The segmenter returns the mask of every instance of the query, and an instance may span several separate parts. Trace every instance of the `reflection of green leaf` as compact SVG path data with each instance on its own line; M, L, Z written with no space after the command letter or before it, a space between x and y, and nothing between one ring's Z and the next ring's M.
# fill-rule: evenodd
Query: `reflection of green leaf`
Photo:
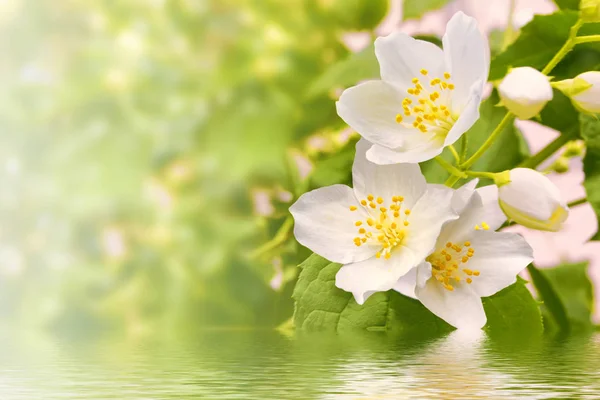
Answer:
M554 268L538 270L534 268L529 268L534 283L542 300L551 320L561 329L566 330L592 329L591 316L593 301L593 289L586 272L588 262L574 264L565 264Z
M404 0L403 5L403 15L404 19L417 19L421 17L424 13L438 9L444 6L449 0Z
M302 271L293 295L296 302L294 319L295 325L298 329L306 331L333 331L340 332L353 330L386 331L408 333L424 333L433 335L449 331L451 327L426 309L421 303L392 291L377 293L370 297L361 307L355 302L351 294L335 287L335 276L340 266L314 254L301 265ZM542 331L541 316L539 308L526 288L523 280L519 279L517 283L484 300L484 306L489 319L485 329L492 335L517 332L529 335L539 335Z
M596 116L581 115L581 134L585 141L587 148L583 161L583 169L585 174L584 185L587 195L587 199L594 210L599 221L600 221L600 123ZM593 240L600 240L600 229L592 239Z
M335 88L344 88L356 84L362 80L379 78L379 66L374 51L374 46L372 44L359 52L350 54L347 58L334 64L313 82L309 87L306 93L307 97L311 98L329 91Z

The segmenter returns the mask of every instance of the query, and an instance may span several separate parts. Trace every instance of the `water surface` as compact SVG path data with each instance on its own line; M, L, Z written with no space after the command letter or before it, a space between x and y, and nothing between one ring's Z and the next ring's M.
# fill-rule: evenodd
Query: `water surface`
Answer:
M394 338L381 334L354 337L312 335L300 336L286 335L268 330L235 331L223 330L166 339L120 339L88 340L24 335L2 337L0 365L0 399L176 399L180 398L221 399L486 399L518 398L539 399L600 399L600 334L537 341L528 344L518 340L498 341L479 335L452 334L441 338Z

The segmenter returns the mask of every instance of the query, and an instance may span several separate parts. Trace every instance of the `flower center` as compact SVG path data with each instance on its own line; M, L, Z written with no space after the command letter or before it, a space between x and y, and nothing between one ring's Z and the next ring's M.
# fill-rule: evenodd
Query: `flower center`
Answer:
M355 226L358 227L358 236L354 238L355 245L360 247L363 244L367 243L381 246L381 250L376 253L376 258L382 258L382 254L385 259L391 258L391 251L402 243L408 232L409 220L411 210L402 205L404 198L401 196L393 196L387 206L383 198L374 196L370 193L366 199L361 200L360 204L365 207L370 217L365 220L359 220L355 222ZM350 211L357 211L357 206L350 206Z
M454 291L453 283L459 283L464 279L467 284L471 284L474 278L480 275L479 271L470 269L465 267L469 260L474 254L475 250L471 247L471 243L467 241L462 246L451 242L446 243L445 248L430 255L426 260L432 264L432 276L449 291Z
M443 74L443 79L435 77L429 81L429 84L422 84L419 78L415 77L411 81L415 85L407 90L408 96L402 101L403 113L396 114L396 122L406 127L412 127L417 129L424 133L430 132L436 135L441 135L445 136L454 124L456 119L452 114L448 106L450 102L450 93L454 88L454 84L450 82L451 75L447 72ZM425 78L429 72L423 68L420 72Z

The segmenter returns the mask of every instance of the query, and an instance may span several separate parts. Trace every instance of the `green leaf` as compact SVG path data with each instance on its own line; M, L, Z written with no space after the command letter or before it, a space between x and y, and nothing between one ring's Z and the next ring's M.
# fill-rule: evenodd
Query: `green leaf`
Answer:
M402 295L394 291L382 292L373 295L361 306L354 301L352 294L335 287L335 276L340 268L339 264L331 263L314 253L301 266L302 270L293 295L295 302L294 322L297 329L304 331L326 331L335 332L358 331L382 331L406 334L432 335L441 334L452 330L451 326L427 310L420 302ZM488 298L483 299L484 307L488 316L488 323L486 329L490 335L504 335L515 333L526 335L540 335L543 329L539 307L520 278L517 283Z
M544 301L544 307L552 321L565 331L582 330L589 330L593 328L591 318L593 303L593 287L587 275L588 262L573 264L566 264L553 268L537 270L533 268L532 278L540 296L540 299Z
M568 97L558 90L554 90L553 99L548 103L546 105L540 114L540 118L539 122L564 134L576 136L578 135L580 128L579 112L574 107Z
M585 176L583 184L587 194L587 198L595 213L600 225L600 123L597 117L581 114L581 134L586 144L587 149L583 161L583 169ZM593 240L600 240L600 229L592 239Z
M404 0L403 5L403 15L404 19L416 19L420 18L427 12L435 10L440 8L444 6L449 0Z
M550 15L536 15L532 21L523 27L519 36L505 51L494 57L491 63L489 80L500 80L511 67L530 66L541 71L567 41L571 28L578 19L578 12L571 10L563 10ZM579 45L564 58L551 73L555 80L571 78L580 73L591 69L598 64L600 47L596 42L588 44ZM583 25L579 32L580 36L600 34L600 24L592 23Z
M334 64L330 67L310 85L306 93L306 98L312 98L325 93L336 88L344 88L355 84L362 80L379 78L379 66L374 51L374 46L371 45L359 52L350 54L347 58Z
M560 9L565 9L578 10L579 6L580 0L553 0Z
M335 285L335 276L340 267L339 264L331 263L317 255L313 254L301 265L302 270L293 295L296 302L294 318L294 322L297 329L305 331L330 331L334 332L357 331L387 331L408 333L412 331L419 330L430 334L443 333L453 330L450 326L424 308L419 301L405 297L393 291L379 293L372 295L363 306L359 306L354 300L352 294L339 289Z
M509 124L504 130L494 143L480 159L474 164L473 168L477 170L497 172L512 168L524 159L527 154L523 155L524 147L521 133L513 124ZM468 141L469 155L473 154L487 139L491 133L498 125L507 111L502 107L495 106L499 103L499 97L495 91L480 107L480 111L481 117L468 132Z
M342 149L322 160L317 161L313 170L310 176L311 187L322 187L340 183L350 185L352 179L351 171L355 153L356 140L350 140Z
M483 304L488 320L488 322L484 328L490 336L499 338L518 334L528 338L539 336L543 333L543 327L542 318L539 306L525 285L526 281L517 276L517 282L492 296L483 299Z
M530 23L523 27L519 38L502 53L495 57L491 63L489 79L494 80L502 78L510 67L529 66L541 70L551 59L566 41L569 35L569 29L577 21L577 13L569 11L555 13L551 15L536 15Z
M389 0L337 0L332 13L337 19L343 27L354 30L373 30L383 19L387 15L389 7Z
M552 284L543 272L539 270L532 264L527 267L532 281L538 293L539 299L544 302L543 306L544 314L548 314L554 324L561 330L566 331L570 330L570 324L565 307ZM545 318L549 323L548 317Z

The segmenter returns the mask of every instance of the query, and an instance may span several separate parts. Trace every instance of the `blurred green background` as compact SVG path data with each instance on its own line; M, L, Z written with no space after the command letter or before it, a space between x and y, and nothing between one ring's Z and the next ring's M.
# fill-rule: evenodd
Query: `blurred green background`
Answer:
M328 75L348 73L331 67L351 54L340 38L345 31L371 31L388 11L388 1L344 0L8 0L0 2L0 85L0 317L5 324L86 333L117 329L133 335L166 330L222 326L276 326L289 318L293 310L291 294L299 262L309 254L293 241L287 209L298 195L311 188L347 179L353 153L337 151L342 147L352 149L356 138L348 133L335 111L335 92L328 83ZM335 81L351 84L378 65L368 64ZM324 162L326 167L315 173L314 165Z

